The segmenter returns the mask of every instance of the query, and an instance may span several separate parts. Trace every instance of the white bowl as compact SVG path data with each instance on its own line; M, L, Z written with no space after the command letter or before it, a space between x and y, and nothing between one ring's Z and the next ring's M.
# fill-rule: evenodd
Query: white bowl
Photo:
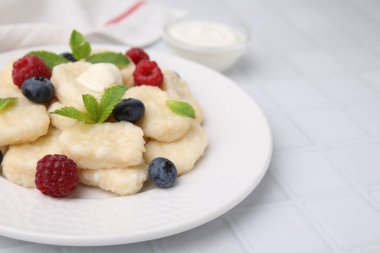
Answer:
M218 71L223 71L233 66L244 53L246 52L249 40L249 34L247 29L243 25L232 22L217 22L218 24L224 25L231 29L230 30L239 34L240 40L232 45L212 47L213 46L205 46L197 45L197 43L185 42L176 38L170 33L170 29L176 25L183 22L202 21L210 22L211 21L207 20L186 18L187 19L180 19L170 22L165 26L163 38L164 40L176 54L189 59L200 63ZM217 23L213 21L212 22Z

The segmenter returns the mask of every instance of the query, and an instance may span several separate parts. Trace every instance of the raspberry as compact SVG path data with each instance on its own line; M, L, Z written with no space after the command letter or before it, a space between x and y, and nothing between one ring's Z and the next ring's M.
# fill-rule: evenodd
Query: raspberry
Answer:
M149 56L147 55L145 51L140 48L132 48L126 52L126 54L133 62L133 63L137 65L141 60L149 60Z
M15 84L20 88L21 88L24 81L29 78L34 77L40 76L49 79L51 78L51 71L48 66L47 67L43 60L36 56L28 55L22 57L15 62L14 61L12 75L14 85Z
M136 68L133 73L135 85L141 85L160 86L163 80L163 75L160 69L155 61L143 60L137 64Z
M56 155L47 155L41 159L37 163L37 167L35 177L35 181L37 189L44 194L53 197L59 198L66 197L70 195L75 191L77 186L79 182L78 169L76 163L70 159L63 155Z

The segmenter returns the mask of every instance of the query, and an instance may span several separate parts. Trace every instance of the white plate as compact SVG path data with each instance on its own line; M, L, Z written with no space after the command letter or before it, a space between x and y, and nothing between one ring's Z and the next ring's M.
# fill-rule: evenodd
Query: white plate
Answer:
M271 157L272 147L271 133L264 115L255 102L234 83L222 75L198 64L179 58L149 51L152 59L156 60L161 67L175 70L188 82L193 93L204 108L206 117L205 126L209 139L209 147L203 159L198 162L194 170L178 179L176 186L166 190L153 188L136 195L125 197L115 197L96 190L82 187L74 198L57 200L44 196L35 190L24 189L0 177L0 235L27 241L49 244L79 246L88 246L122 244L160 238L185 231L203 224L221 215L231 209L251 193L265 174ZM18 58L32 49L0 53L0 66L2 67L12 59ZM67 51L67 47L62 46L42 47L57 52ZM122 51L126 48L102 45L100 48Z

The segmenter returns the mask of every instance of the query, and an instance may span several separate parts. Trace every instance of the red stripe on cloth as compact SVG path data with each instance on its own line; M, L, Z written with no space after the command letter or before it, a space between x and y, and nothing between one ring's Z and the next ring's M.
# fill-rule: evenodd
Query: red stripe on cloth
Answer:
M114 18L113 18L106 22L106 25L110 25L118 23L127 17L139 8L145 1L146 0L140 0L135 3L129 8L124 12L118 16Z

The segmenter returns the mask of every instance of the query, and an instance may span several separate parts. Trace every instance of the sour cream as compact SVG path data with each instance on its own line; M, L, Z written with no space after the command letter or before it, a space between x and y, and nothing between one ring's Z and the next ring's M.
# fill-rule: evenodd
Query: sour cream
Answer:
M193 20L180 20L173 23L169 23L165 28L164 39L174 51L174 52L186 58L193 60L220 71L226 70L230 67L243 55L246 50L248 41L248 33L244 27L223 23L219 23L211 21L199 20Z
M242 42L243 38L242 34L228 26L219 23L204 21L191 21L179 23L169 28L169 33L171 36L179 41L197 46L206 47L216 47L218 48L231 46Z

